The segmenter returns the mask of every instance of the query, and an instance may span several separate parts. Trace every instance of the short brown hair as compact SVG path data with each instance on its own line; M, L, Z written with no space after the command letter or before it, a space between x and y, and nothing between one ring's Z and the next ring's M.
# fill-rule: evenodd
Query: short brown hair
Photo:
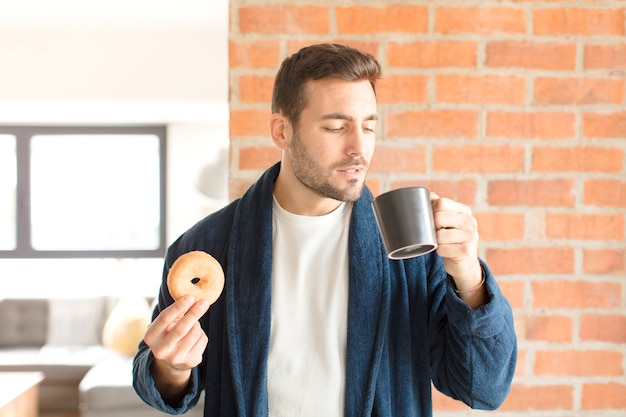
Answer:
M375 83L381 76L381 67L377 60L371 55L345 45L325 43L305 47L284 60L275 78L272 100L272 112L284 114L294 126L298 124L301 113L308 103L304 87L307 81L328 78L337 78L348 81L369 80L375 93Z

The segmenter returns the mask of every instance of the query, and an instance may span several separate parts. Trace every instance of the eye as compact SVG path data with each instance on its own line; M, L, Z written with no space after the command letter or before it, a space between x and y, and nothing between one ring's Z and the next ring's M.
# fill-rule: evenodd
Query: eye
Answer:
M343 127L326 127L324 128L327 132L334 133L340 133L342 131Z
M375 133L375 127L377 127L373 124L371 125L364 125L362 128L363 132L366 133Z

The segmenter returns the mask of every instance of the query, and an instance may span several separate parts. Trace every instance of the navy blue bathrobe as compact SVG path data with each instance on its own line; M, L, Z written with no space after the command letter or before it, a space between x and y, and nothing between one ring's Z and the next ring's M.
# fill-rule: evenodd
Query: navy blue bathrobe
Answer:
M444 393L474 408L496 409L508 394L516 363L517 346L511 310L485 263L488 304L474 311L453 292L451 279L443 269L443 260L435 252L416 258L400 261L387 259L371 206L372 195L367 188L353 207L349 239L349 285L345 399L345 416L432 416L431 384ZM155 387L149 372L153 357L148 347L142 342L134 359L133 378L135 390L143 400L157 409L173 414L181 414L195 405L204 389L205 397L205 417L222 416L260 417L268 415L267 364L270 333L272 250L272 198L274 183L281 165L276 164L265 172L242 197L200 221L170 246L166 257L162 284L154 316L173 302L165 282L167 270L179 255L194 250L204 250L218 259L225 271L225 287L221 296L200 321L209 339L202 363L193 370L189 392L182 402L174 407L164 403Z

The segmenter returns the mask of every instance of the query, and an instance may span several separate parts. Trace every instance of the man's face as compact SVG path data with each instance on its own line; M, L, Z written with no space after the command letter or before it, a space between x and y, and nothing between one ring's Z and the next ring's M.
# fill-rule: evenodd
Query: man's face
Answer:
M376 97L369 81L351 82L333 78L308 82L306 87L308 100L306 108L302 112L297 129L294 133L288 150L294 174L299 182L322 197L343 201L355 201L361 195L370 161L375 147L375 131L377 120Z

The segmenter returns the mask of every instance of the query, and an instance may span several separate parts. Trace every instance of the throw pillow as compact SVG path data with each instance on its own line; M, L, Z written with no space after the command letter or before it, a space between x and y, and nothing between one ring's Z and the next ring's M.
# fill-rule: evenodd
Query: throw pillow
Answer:
M146 298L142 297L123 297L115 304L104 325L102 339L103 345L108 348L116 352L124 355L133 356L137 351L139 342L143 339L145 332L150 321L150 307Z

